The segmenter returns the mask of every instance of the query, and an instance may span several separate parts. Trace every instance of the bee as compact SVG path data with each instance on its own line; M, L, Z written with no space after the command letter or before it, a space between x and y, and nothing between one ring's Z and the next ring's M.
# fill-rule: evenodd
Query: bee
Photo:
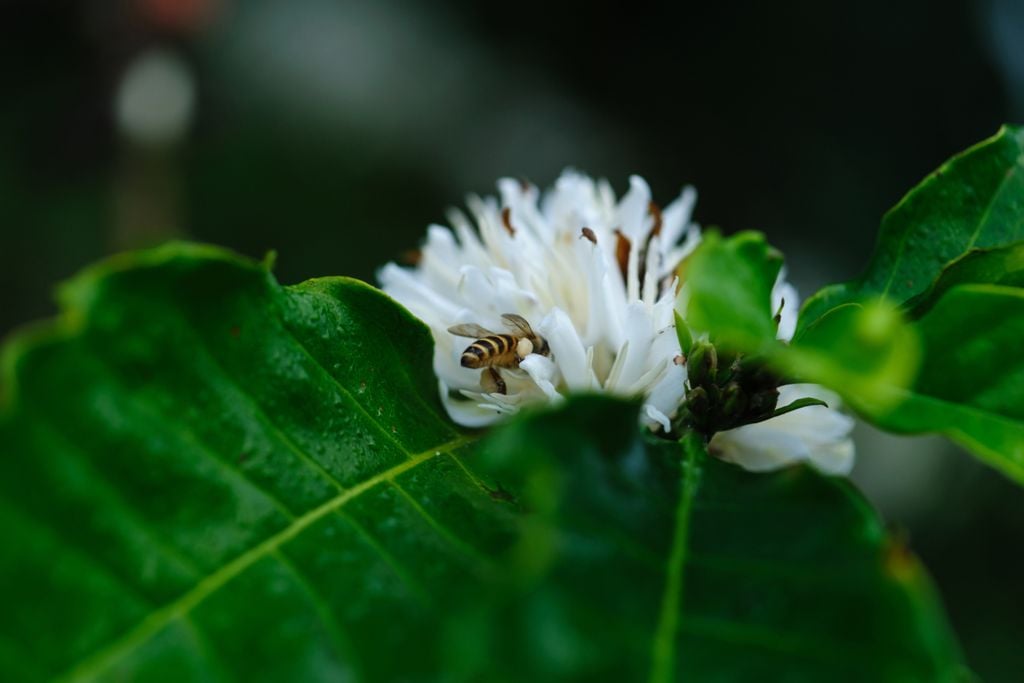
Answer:
M461 366L474 369L482 368L481 385L484 390L490 393L507 394L507 387L498 369L516 369L524 358L532 353L548 356L550 351L547 341L533 331L528 321L519 315L508 313L501 316L504 323L511 333L496 333L474 324L464 324L452 326L447 330L453 335L477 339L462 352L461 359Z

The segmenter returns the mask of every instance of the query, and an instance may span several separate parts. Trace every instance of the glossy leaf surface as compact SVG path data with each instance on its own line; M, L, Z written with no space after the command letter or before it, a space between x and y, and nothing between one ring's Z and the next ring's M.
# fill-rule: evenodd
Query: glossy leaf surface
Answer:
M493 437L480 458L485 471L523 493L520 503L531 511L519 543L502 563L518 574L499 602L483 601L474 624L482 639L479 674L490 681L496 665L515 674L496 680L551 680L750 681L773 680L782 672L792 681L953 681L960 674L956 651L922 570L907 550L887 537L874 512L848 484L800 466L769 475L749 473L707 455L701 440L691 434L681 444L642 437L633 429L637 410L600 399L581 399L559 412L518 421Z
M707 456L697 442L646 441L638 429L634 406L596 399L576 401L560 412L520 418L481 442L452 428L437 402L428 331L382 294L356 281L330 277L282 289L261 265L210 248L176 245L103 263L63 288L64 317L17 338L4 352L4 406L0 424L0 600L0 678L7 680L480 680L764 680L766 672L786 671L792 680L952 680L959 668L957 651L926 580L910 554L886 538L878 519L848 485L799 468L772 475L751 475Z
M1013 287L1024 287L1024 241L1003 247L988 249L974 250L948 265L929 289L906 303L911 316L915 318L922 316L952 287L968 284L989 284Z
M1024 484L1024 318L1024 289L994 285L961 285L948 290L915 326L924 346L924 364L913 387L909 391L899 392L894 411L880 413L877 417L880 425L895 431L914 433L937 432L945 434L1018 482Z
M782 263L781 255L768 245L762 234L754 232L743 232L726 239L711 230L704 235L700 246L685 264L682 279L686 284L688 302L683 316L688 326L700 332L713 332L714 340L738 348L750 349L775 338L776 329L771 308L771 292Z

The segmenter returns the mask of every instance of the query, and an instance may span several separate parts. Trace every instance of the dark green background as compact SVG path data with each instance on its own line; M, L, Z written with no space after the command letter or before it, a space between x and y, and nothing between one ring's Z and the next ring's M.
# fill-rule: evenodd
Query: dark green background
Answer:
M0 4L0 335L22 322L52 313L51 286L85 264L111 252L176 236L220 243L257 257L272 247L280 252L277 271L284 283L332 273L371 279L375 268L413 245L467 191L490 192L498 175L522 176L545 185L566 165L609 177L621 192L630 172L642 173L664 204L687 182L699 187L698 221L734 230L761 229L789 256L791 274L805 296L822 283L851 277L866 262L881 213L947 156L994 132L1002 121L1024 120L1024 37L1024 12L1014 0L980 2L740 3L677 4L517 3L289 0L65 2L26 0ZM895 440L864 432L856 478L932 569L975 669L989 680L1010 680L1024 665L1020 542L1024 521L1023 492L937 440ZM174 51L190 65L199 101L186 141L161 152L133 147L116 128L112 103L121 75L139 54L158 44ZM135 199L133 214L124 212L124 197Z

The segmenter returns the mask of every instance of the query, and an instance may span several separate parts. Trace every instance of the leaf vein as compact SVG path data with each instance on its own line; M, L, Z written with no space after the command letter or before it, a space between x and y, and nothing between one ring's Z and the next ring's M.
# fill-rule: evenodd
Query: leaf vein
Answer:
M266 427L295 455L314 470L324 479L338 490L344 490L344 485L310 454L298 446L290 436L282 429L276 423L253 396L242 386L210 349L207 340L193 327L196 339L200 342L196 346L201 349L204 355L215 366L226 383L233 387L251 409L259 421Z
M98 651L72 668L61 680L90 680L163 629L171 620L190 612L206 599L255 563L327 515L332 513L373 488L405 472L468 442L470 437L461 437L452 441L427 450L352 487L318 507L297 518L289 525L200 580L193 589L150 615L132 629L105 648Z
M91 490L112 504L122 518L128 520L131 524L152 546L169 560L194 577L201 575L201 569L179 549L164 542L158 530L130 504L108 480L101 476L87 453L63 434L63 427L51 418L46 421L53 429L38 430L37 434L42 435L44 440L49 440L56 450L70 451L80 456L72 458L79 473L89 477Z
M360 669L356 648L345 630L329 609L325 607L325 600L313 583L287 555L276 548L271 554L287 570L301 590L307 594L313 604L314 610L322 622L324 627L339 649L339 654L347 655L349 667L357 680L361 680L365 677L359 673Z
M358 401L348 388L344 386L308 348L296 334L283 324L283 329L290 335L304 355L313 362L316 366L337 388L358 410L366 416L368 420L385 439L389 441L408 457L411 457L408 448L391 434L389 430L370 413L363 404Z
M392 480L390 484L408 503L411 508L422 518L425 523L453 547L461 553L471 559L482 567L487 567L491 564L491 560L481 553L477 548L460 537L431 514L397 482Z
M687 559L689 529L693 504L697 488L697 459L699 447L690 442L701 438L693 432L684 437L683 446L685 453L680 479L680 495L677 508L672 550L669 558L658 624L653 639L650 683L670 683L675 677L676 644L679 616L682 610L683 590L683 574Z
M340 508L336 514L350 525L363 540L377 553L380 558L413 593L422 606L430 603L429 592L413 576L412 571L390 553L372 533L354 517L346 514Z

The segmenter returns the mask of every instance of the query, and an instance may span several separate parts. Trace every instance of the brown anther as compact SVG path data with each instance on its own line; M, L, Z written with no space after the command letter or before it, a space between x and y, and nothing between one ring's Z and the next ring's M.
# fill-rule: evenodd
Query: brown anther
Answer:
M581 238L585 238L595 245L597 244L597 239L596 235L592 229L588 227L583 227L581 231Z
M686 364L686 356L681 354L674 357L673 361L675 365L681 366Z
M510 217L511 213L510 207L505 207L502 211L501 215L503 224L510 237L514 237L516 232L514 228L511 223Z
M406 265L413 266L419 265L423 258L422 250L417 249L413 250L408 250L402 253L399 257L400 262Z
M648 238L649 239L659 235L661 231L663 222L661 209L652 201L649 202L648 211L654 220L652 228Z
M628 279L628 267L631 245L630 241L619 229L615 229L614 233L617 239L616 246L616 259L624 281Z

